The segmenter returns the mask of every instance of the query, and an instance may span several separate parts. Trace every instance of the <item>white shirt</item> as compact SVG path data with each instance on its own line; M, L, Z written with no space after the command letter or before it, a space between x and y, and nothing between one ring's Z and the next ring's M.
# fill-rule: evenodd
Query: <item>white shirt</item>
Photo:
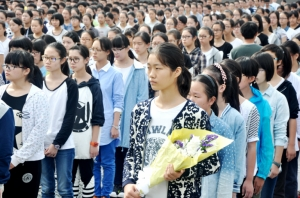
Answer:
M152 23L151 21L147 23L146 23L151 29L152 32L153 28L155 25L160 23L160 22L156 20L156 21Z
M2 44L4 55L4 60L7 55L9 51L9 45L10 39L6 38L5 41L2 42L1 40L0 43Z
M231 42L229 43L232 45L233 49L243 44L243 41L241 39L237 38L236 38Z
M167 138L168 134L169 134L172 126L172 121L179 113L182 109L186 103L186 101L182 103L177 106L170 109L161 109L155 105L155 98L151 103L150 112L152 119L149 126L146 137L145 156L145 164L144 162L145 167L151 165L157 154L159 150ZM168 187L168 181L163 181L163 182L149 189L149 193L147 194L146 198L162 198L167 197Z
M58 35L54 35L53 32L53 28L52 30L47 32L47 34L53 36L56 40L57 42L62 43L62 36L68 32L67 30L63 29L62 30L60 34Z
M208 67L209 63L208 65L210 58L214 55L212 54L213 50L213 46L209 51L205 52L202 51L203 54L205 54L206 60L207 62L206 64Z
M108 26L104 26L106 27L96 27L97 32L98 30L99 36L100 38L105 37L107 37L108 32L110 29L110 27Z
M130 72L132 68L132 66L126 68L122 68L114 66L115 69L122 73L123 77L123 81L125 86L126 84L126 83L128 79Z

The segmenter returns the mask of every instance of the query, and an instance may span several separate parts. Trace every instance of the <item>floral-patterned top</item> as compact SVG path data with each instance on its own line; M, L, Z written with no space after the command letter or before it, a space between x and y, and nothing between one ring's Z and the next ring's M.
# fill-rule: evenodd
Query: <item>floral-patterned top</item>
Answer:
M146 135L151 120L150 107L152 99L150 99L136 105L132 112L132 115L130 127L130 144L124 164L123 179L123 186L130 184L135 184L138 178L138 172L143 169L145 153ZM189 169L186 169L183 175L175 181L168 182L168 198L187 198L185 197L194 198L199 198L201 194L201 177L213 174L219 171L220 164L216 153L205 160L199 163L195 166ZM202 129L211 130L209 119L205 111L200 108L191 101L187 101L183 108L173 120L172 126L170 132L176 129L186 128L187 129Z

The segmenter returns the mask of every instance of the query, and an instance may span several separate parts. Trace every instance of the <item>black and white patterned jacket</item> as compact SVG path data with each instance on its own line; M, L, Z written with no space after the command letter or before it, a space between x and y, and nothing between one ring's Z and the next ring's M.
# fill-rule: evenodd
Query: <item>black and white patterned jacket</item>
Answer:
M124 164L123 179L123 186L130 184L135 184L138 178L138 172L143 169L146 133L151 120L150 107L152 99L150 99L136 105L132 112L132 115L130 129L130 144ZM201 177L216 173L219 169L219 160L216 153L210 157L191 168L186 170L182 176L176 180L168 183L168 198L199 198L201 194ZM173 120L172 125L172 130L184 128L189 129L203 129L210 130L210 126L209 119L205 111L200 108L192 102L188 100L181 111L179 113Z

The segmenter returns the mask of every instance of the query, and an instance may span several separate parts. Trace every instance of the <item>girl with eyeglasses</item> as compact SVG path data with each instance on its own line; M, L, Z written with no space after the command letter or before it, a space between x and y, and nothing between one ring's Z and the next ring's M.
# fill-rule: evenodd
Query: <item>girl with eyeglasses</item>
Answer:
M132 121L129 128L131 136L130 141L129 148L124 165L124 170L123 183L125 194L124 198L139 198L140 196L135 184L137 180L138 172L144 167L150 166L167 137L174 129L186 128L189 129L203 129L210 130L210 126L208 117L205 111L201 109L194 103L186 99L189 92L191 81L191 75L188 70L184 67L183 56L181 50L173 44L167 43L162 43L150 52L148 60L148 75L152 88L159 91L159 96L137 104L133 109L132 117ZM219 166L216 155L212 155L208 161L199 163L190 169L175 172L171 163L165 171L164 177L165 181L150 189L146 197L173 197L175 192L177 197L184 198L187 194L191 197L200 197L200 189L201 177L214 174ZM186 118L196 120L192 125L187 122ZM162 130L157 131L153 130L159 126ZM204 172L200 171L203 167L207 167ZM189 115L188 117L183 115Z
M241 33L241 29L240 31L242 25L245 23L242 19L237 19L239 20L235 21L233 32L234 36L242 41L244 40L244 38Z
M92 197L94 194L94 183L93 172L94 158L98 155L100 127L102 127L104 123L104 114L102 94L100 87L99 81L92 76L90 69L87 65L89 61L89 50L83 45L76 45L69 50L68 59L69 66L75 72L70 76L76 83L78 87L79 96L76 114L76 118L73 126L73 130L72 134L74 139L75 149L75 157L73 163L72 177L73 191L75 197L79 196L79 192L82 192L84 197ZM81 182L84 184L81 191L79 184Z
M40 39L38 39L33 41L33 46L32 53L34 60L34 64L39 68L41 72L43 77L45 77L47 73L47 71L44 65L44 63L42 57L44 55L44 51L47 46L47 44L44 40Z
M232 45L233 49L234 48L239 46L244 42L238 38L234 37L233 33L234 27L235 29L234 21L231 19L224 19L223 21L225 28L223 34L224 36L224 40Z
M74 149L75 147L72 132L75 119L78 102L78 88L76 84L72 79L68 77L69 73L69 69L65 62L66 62L67 51L62 44L57 42L49 44L45 50L43 57L44 64L49 74L45 77L43 85L43 90L47 97L50 103L50 111L49 126L46 135L44 145L45 150L44 151L45 157L42 162L42 175L41 179L42 193L42 197L50 197L54 195L55 191L55 180L54 175L56 169L57 179L57 190L61 197L73 197L72 180L72 170L75 153Z
M114 127L119 128L120 115L124 108L124 84L122 78L122 73L116 70L111 64L110 60L114 60L111 41L106 37L101 38L96 38L94 41L90 52L95 62L91 67L93 77L94 77L99 81L102 92L105 122L101 130L101 134L99 136L99 153L95 159L93 172L95 180L95 197L108 197L113 190L113 180L115 173L115 151L118 141L116 140L117 134ZM101 167L104 171L102 176ZM115 191L116 194L118 191Z
M284 78L286 77L288 78L291 68L291 61L289 55L289 53L285 47L280 47L274 44L269 45L265 46L261 49L262 52L266 52L272 56L273 60L274 72L274 76L268 83L275 88L285 96L288 102L290 115L287 125L286 135L288 138L288 142L283 146L285 147L282 154L281 163L278 167L281 167L282 171L281 174L279 174L277 179L273 179L269 181L269 185L264 187L262 191L262 195L267 195L274 190L273 196L285 194L285 196L290 195L293 197L294 191L297 187L293 190L294 186L291 182L291 189L287 193L285 185L290 178L290 182L295 176L297 180L296 175L287 174L290 168L290 172L291 171L295 170L295 163L297 162L297 158L295 158L299 149L298 142L296 137L297 129L297 123L299 103L297 99L298 98L297 94L293 85L289 80ZM291 164L291 168L289 167Z
M233 48L231 44L223 40L223 33L225 29L225 26L223 22L222 21L218 21L213 24L212 29L214 33L214 46L218 51L219 49L219 53L222 54L222 59L225 59L229 58L229 54L232 49Z
M82 34L80 38L80 44L85 45L89 50L92 47L93 41L96 37L93 31L91 30L87 30L83 32L82 33ZM89 66L93 64L94 64L93 58L91 57L90 56L90 60L88 64Z
M174 17L172 17L166 20L166 30L167 32L173 29L176 29L177 25L177 23L178 23L176 18Z
M279 14L279 21L280 27L284 30L285 30L288 40L291 40L292 38L296 33L297 32L293 29L289 27L289 23L290 13L284 12L283 12Z
M280 27L280 20L279 13L276 11L272 11L269 15L271 27L272 28L272 32L275 34L277 39L276 40L277 42L273 44L279 45L284 42L287 41L287 34L285 30Z
M124 96L124 109L121 116L120 125L116 122L111 129L112 137L115 138L114 142L115 146L118 146L115 151L116 155L116 171L114 185L118 187L122 186L123 165L126 154L129 147L130 135L130 122L131 112L135 105L140 102L148 99L148 81L145 70L144 66L140 62L136 61L134 56L131 50L130 51L129 41L127 37L123 35L117 35L112 41L112 50L114 54L115 60L113 64L114 68L118 71L122 73L123 77L123 84L125 85ZM121 139L119 144L119 138Z
M16 50L7 54L3 68L4 68L6 79L10 81L10 83L0 87L0 98L13 109L15 123L14 138L14 150L10 164L10 179L5 185L5 190L2 197L37 197L39 189L42 165L42 160L44 157L44 142L47 129L49 122L49 105L47 96L43 91L31 83L34 79L35 68L33 60L29 52L22 50ZM18 190L14 189L18 185Z
M205 55L206 59L206 65L209 65L220 62L221 61L223 56L221 54L218 49L217 49L213 46L214 42L214 34L212 30L210 28L206 27L202 27L199 32L198 36L200 43L202 53Z

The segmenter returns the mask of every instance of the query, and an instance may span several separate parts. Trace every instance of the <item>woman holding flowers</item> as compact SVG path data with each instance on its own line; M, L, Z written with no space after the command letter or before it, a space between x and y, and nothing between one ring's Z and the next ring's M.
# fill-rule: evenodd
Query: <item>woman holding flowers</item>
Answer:
M136 105L132 112L132 118L130 128L130 146L124 163L123 184L125 194L125 198L139 198L140 194L135 184L138 178L138 172L152 163L161 147L164 142L174 129L179 129L183 128L190 129L203 129L210 130L210 126L209 119L205 111L200 108L186 98L188 94L191 83L191 75L188 70L184 67L182 51L174 45L169 43L163 43L151 51L148 58L148 77L153 90L159 91L159 96ZM185 197L196 198L200 197L201 177L212 174L218 171L219 163L217 156L215 154L190 169L183 170L176 172L170 163L166 170L164 176L165 181L151 188L146 198L154 197L167 198L176 197ZM172 55L168 52L173 51Z

